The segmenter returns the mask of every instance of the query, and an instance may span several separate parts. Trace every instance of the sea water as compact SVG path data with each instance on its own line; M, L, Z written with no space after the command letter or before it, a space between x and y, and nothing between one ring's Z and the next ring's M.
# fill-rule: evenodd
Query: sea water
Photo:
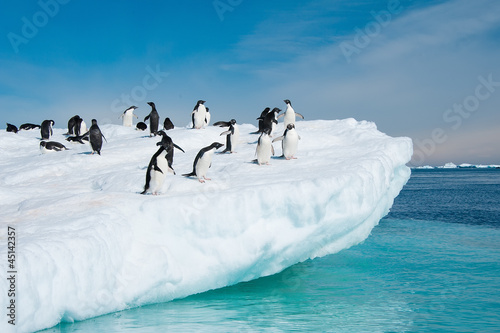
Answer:
M309 331L328 332L500 332L500 169L435 169L431 170L413 170L410 180L396 199L389 215L383 219L364 243L333 255L304 262L293 266L275 275L161 304L146 306L74 323L64 323L45 331L50 332L246 332L264 331L269 332Z

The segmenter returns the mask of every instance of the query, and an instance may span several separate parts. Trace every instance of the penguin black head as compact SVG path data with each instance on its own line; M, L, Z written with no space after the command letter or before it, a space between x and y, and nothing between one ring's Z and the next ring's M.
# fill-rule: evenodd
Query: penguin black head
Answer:
M212 148L218 149L223 146L224 146L224 144L217 142L215 142L210 145L210 149L214 149Z
M151 106L153 108L155 108L155 104L152 102L147 102L147 104Z
M282 110L276 107L270 112L278 113L282 111Z
M291 106L291 101L287 99L286 99L283 101L287 104L290 104Z
M198 100L197 104L199 105L202 104L203 104L207 101L202 100Z
M91 121L92 125L97 125L97 120L96 119L92 119Z
M209 108L207 106L206 108L206 112L209 112Z
M235 125L236 124L236 120L235 119L231 119L230 122L230 124Z
M45 147L46 145L46 141L41 141L40 143L40 147Z
M17 133L18 132L18 128L14 125L7 123L6 124L7 126L6 131L9 132Z
M295 125L293 124L288 124L287 127L288 130L294 129L295 127Z
M134 110L138 108L137 106L131 106L125 110L124 113L130 110Z

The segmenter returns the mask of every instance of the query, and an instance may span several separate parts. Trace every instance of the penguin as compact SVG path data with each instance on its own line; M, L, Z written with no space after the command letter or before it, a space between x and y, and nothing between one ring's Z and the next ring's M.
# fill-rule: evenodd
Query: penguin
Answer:
M211 166L212 157L215 150L223 146L224 145L218 142L214 142L209 146L205 147L200 150L196 156L193 165L193 171L188 174L182 174L187 177L196 176L200 182L204 184L205 180L211 180L206 177L206 173Z
M276 124L278 123L277 118L277 114L282 110L276 107L272 110L268 112L267 113L263 118L263 125L262 123L263 128L270 128L271 130L271 134L270 132L271 137L275 129ZM260 118L261 117L257 118L260 119Z
M256 119L259 121L258 124L258 131L250 133L251 134L258 134L263 132L264 128L264 118L270 110L269 106L268 108L267 106L261 113L260 117Z
M209 108L207 107L206 106L205 122L205 126L208 126L210 122L211 116L210 111L209 113Z
M44 153L45 154L50 152L54 152L58 151L67 150L67 148L62 144L58 142L52 141L41 141L40 144L40 148L43 154Z
M282 150L283 154L282 157L284 157L288 160L297 158L293 156L296 154L298 146L298 140L301 139L296 130L294 124L288 124L283 136L278 137L273 140L273 144L276 141L282 141Z
M199 100L193 110L192 115L193 128L200 129L203 127L206 121L206 108L204 104L206 102L202 100Z
M24 123L26 124L22 124L19 128L19 130L30 130L38 128L40 128L40 125L38 125L30 123Z
M93 155L95 151L96 152L100 155L101 150L102 146L102 140L103 138L107 141L101 131L97 124L97 120L96 119L92 119L92 124L88 132L89 139L92 149L92 153Z
M68 133L67 131L66 135L75 135L75 129L77 120L81 118L77 115L76 115L72 117L68 120Z
M7 123L6 124L6 131L9 132L17 133L18 132L18 128L14 125Z
M152 136L156 136L156 132L158 131L159 121L159 115L153 102L148 102L147 104L151 106L152 109L149 115L144 118L144 123L148 118L150 122L149 126L150 128L150 137Z
M234 149L238 142L239 138L239 128L237 124L235 119L230 119L232 120L228 122L220 121L213 124L215 126L225 127L229 127L229 130L226 131L220 134L220 136L225 135L226 135L226 146L225 150L221 152L222 154L228 152L228 151L231 153L235 152Z
M166 172L170 170L175 176L175 172L172 166L174 153L174 147L184 152L182 148L173 143L172 139L163 131L159 131L158 134L162 135L162 140L156 144L160 147L156 153L151 158L146 174L146 181L143 192L140 194L146 194L149 192L156 196L163 185L166 176Z
M286 103L287 107L286 111L277 118L285 117L284 118L284 127L287 128L288 124L295 124L295 121L297 116L303 119L305 118L299 113L295 112L291 104L290 100L286 99L283 101Z
M136 130L140 130L145 131L147 128L147 124L143 122L138 122L136 126Z
M164 121L163 126L165 130L167 130L174 129L174 125L170 119L170 118L167 117Z
M271 128L264 128L258 140L255 156L256 155L257 159L255 161L260 165L264 164L269 165L271 157L275 154L273 145L272 144L270 136L271 132Z
M131 106L125 110L121 116L123 126L128 127L132 127L133 123L133 119L134 115L137 119L139 117L132 112L139 107L135 106Z
M186 152L172 141L172 139L162 130L158 132L162 137L161 141L157 143L158 146L162 146L166 149L167 153L166 158L168 162L169 167L172 169L174 175L176 174L172 167L173 163L174 149L172 148L176 148L180 150L184 153Z
M66 138L66 141L71 142L78 142L82 144L86 144L81 140L84 140L89 141L89 137L86 133L85 135L77 136L70 136Z
M74 134L75 136L79 136L83 133L85 133L87 132L87 128L86 124L83 119L84 118L78 117L76 120L74 128Z
M52 126L56 123L52 120L44 120L41 125L41 134L42 140L48 140L53 133Z

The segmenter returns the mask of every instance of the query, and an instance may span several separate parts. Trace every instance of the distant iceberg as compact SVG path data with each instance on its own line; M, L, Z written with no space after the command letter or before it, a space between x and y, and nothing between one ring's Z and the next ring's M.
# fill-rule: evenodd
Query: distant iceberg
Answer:
M374 123L347 119L332 121L298 121L296 126L301 138L296 160L281 159L281 145L275 144L276 156L269 165L259 166L253 162L258 136L249 134L257 129L252 125L240 125L240 142L234 154L215 154L208 175L213 180L202 183L179 175L192 170L192 163L199 149L215 141L226 143L220 127L210 127L199 130L178 127L167 133L186 153L176 150L173 165L177 175L168 174L161 195L140 195L144 185L146 168L159 140L131 128L114 125L100 125L106 139L100 155L91 155L88 144L66 144L71 150L42 155L39 150L39 133L32 131L14 133L0 132L0 149L3 155L0 179L1 229L0 265L3 273L7 271L6 233L9 226L16 229L16 302L18 309L15 328L20 332L44 329L65 321L81 320L142 305L167 301L277 273L290 266L308 259L335 253L362 242L389 211L394 199L410 177L410 170L406 165L412 156L412 141L408 138L392 138L378 131ZM2 278L0 285L3 310L7 307L8 280ZM51 140L63 142L65 129L55 129ZM11 327L3 318L0 331L7 332ZM283 133L283 126L279 124L275 137Z
M413 167L413 169L481 169L496 168L500 168L500 165L491 164L489 165L480 165L482 164L476 165L472 164L464 163L457 165L451 162L449 162L442 166L432 166L428 165L422 166Z

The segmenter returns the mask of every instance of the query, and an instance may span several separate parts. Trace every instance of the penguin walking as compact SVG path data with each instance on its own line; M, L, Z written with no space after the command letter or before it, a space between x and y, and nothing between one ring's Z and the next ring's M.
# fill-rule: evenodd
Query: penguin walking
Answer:
M264 119L267 114L271 109L268 107L266 107L261 113L259 118L257 118L258 122L258 131L250 133L251 134L256 134L263 133L264 127Z
M162 135L162 140L156 144L160 146L160 147L150 160L146 174L146 180L144 190L141 194L151 193L156 196L162 187L168 171L172 172L175 176L175 172L172 166L174 153L174 147L184 152L182 148L173 143L172 139L163 131L159 131L158 134Z
M226 131L220 134L220 136L225 135L226 135L226 146L225 150L221 152L222 154L228 152L233 153L239 139L239 128L237 124L235 119L230 119L232 120L228 122L222 121L217 122L212 125L217 126L224 127L228 127L230 128Z
M214 151L224 145L218 142L214 142L209 146L202 148L198 153L195 158L193 165L193 171L188 174L182 174L187 177L196 176L200 182L204 184L205 180L210 180L211 179L206 177L207 171L211 166L212 158Z
M17 126L7 123L6 124L6 131L8 132L17 133L18 131L18 130Z
M287 107L286 111L277 118L285 117L284 118L284 127L287 128L288 124L295 124L296 117L299 117L303 119L305 118L299 113L295 112L291 104L290 100L286 99L283 101L286 103Z
M166 130L174 129L174 125L170 119L170 118L167 117L164 121L163 126L165 131Z
M40 148L43 154L44 153L45 154L51 152L55 152L65 150L67 150L67 148L62 144L58 142L52 141L41 141L40 144Z
M272 144L270 136L271 130L270 128L264 128L264 129L260 136L258 140L256 151L256 158L257 156L256 162L260 165L264 164L269 165L270 160L272 155L274 157L274 148Z
M203 128L206 122L206 106L204 105L205 101L201 100L199 100L195 106L192 112L192 116L193 128L198 129L199 129Z
M133 119L134 115L137 119L139 117L133 113L135 109L139 108L136 106L130 106L130 107L126 109L120 117L122 118L122 125L126 127L132 127L133 125Z
M92 149L92 153L93 155L95 151L96 152L100 155L101 150L102 146L102 140L103 138L107 141L101 131L98 125L97 126L97 121L96 119L92 119L92 124L88 132L89 139Z
M150 137L152 136L156 136L156 132L158 131L159 122L159 118L160 118L155 105L153 102L148 102L147 104L151 106L152 109L149 115L144 118L144 122L149 119L150 123L149 125L150 129Z
M53 133L53 131L52 126L56 123L52 120L44 120L41 125L41 134L42 140L48 140Z
M19 130L30 130L42 127L39 125L34 124L30 123L25 123L23 124L19 127Z
M293 156L296 154L298 146L298 141L301 139L296 130L294 124L288 124L283 136L278 137L273 140L273 144L276 141L282 141L282 148L283 156L288 160L297 158Z

